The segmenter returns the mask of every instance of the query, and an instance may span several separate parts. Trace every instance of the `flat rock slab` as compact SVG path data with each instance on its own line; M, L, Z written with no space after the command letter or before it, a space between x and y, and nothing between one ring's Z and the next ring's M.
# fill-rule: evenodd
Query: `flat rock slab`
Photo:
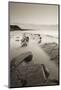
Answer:
M45 83L45 78L43 70L42 65L36 64L32 65L28 65L24 66L20 65L12 72L11 73L11 77L10 75L11 79L11 87L17 87L28 86L32 86L45 85L42 83Z

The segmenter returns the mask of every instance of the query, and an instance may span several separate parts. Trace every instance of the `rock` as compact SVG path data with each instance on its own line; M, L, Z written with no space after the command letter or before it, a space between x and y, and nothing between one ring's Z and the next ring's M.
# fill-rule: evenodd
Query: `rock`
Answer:
M26 41L29 42L29 37L26 37Z
M40 64L36 64L30 65L29 64L25 66L21 65L19 65L12 73L11 71L11 76L9 77L11 77L10 81L11 79L10 87L20 87L29 86L33 86L44 85L45 81L46 83L46 79L45 76L47 75L45 75L47 71L45 66ZM44 68L43 69L43 67L44 67ZM45 69L45 70L44 71L44 69Z
M29 41L29 37L28 36L24 36L21 41L21 47L27 46Z
M32 52L29 51L29 52L24 53L12 59L10 63L10 68L14 68L21 64L23 62L27 63L31 61L32 61L32 56L33 58Z
M13 31L22 30L18 25L10 25L10 31Z
M31 55L30 55L24 59L24 63L25 62L27 63L31 61L33 56Z
M25 43L21 43L21 47L23 47L27 46L27 42L23 42Z
M52 43L46 43L41 46L46 53L50 56L50 60L54 60L58 65L59 60L57 59L59 59L58 48L58 44L54 42Z

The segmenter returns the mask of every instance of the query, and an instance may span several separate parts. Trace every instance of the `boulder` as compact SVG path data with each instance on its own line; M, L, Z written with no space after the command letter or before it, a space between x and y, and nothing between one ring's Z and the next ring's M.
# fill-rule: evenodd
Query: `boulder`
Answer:
M10 63L10 68L14 68L23 63L23 62L28 63L31 61L32 61L32 56L33 58L32 52L29 51L29 52L24 53L12 59Z
M19 87L30 86L34 86L45 85L46 81L47 73L46 67L44 65L38 64L33 64L31 65L27 64L26 66L20 65L13 71L11 73L11 77L10 75L11 79L10 77L11 84L10 82L10 87ZM44 71L44 69L45 69L45 70Z

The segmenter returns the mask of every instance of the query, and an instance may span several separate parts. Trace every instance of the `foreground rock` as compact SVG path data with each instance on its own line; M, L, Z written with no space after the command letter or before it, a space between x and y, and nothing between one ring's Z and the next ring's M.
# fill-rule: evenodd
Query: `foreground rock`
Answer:
M34 86L47 85L57 85L58 83L58 81L56 80L49 80L48 78L50 74L48 70L45 65L41 64L37 64L29 65L29 64L24 66L20 64L18 67L10 71L13 71L11 72L10 73L10 87L13 88L17 87L16 88L18 87L22 87L27 86L25 87L30 86Z
M41 46L44 50L44 52L45 50L50 57L50 60L54 60L58 65L59 61L58 59L59 59L58 46L58 44L57 44L53 42L54 43L46 43Z
M44 85L45 82L46 82L47 79L46 73L48 73L49 74L49 72L46 70L45 65L43 69L43 65L34 64L34 65L26 65L26 66L19 65L18 67L13 70L12 69L11 76L10 76L10 87L23 87L23 86L38 86L38 85ZM44 69L45 68L45 70ZM45 73L46 72L46 73Z

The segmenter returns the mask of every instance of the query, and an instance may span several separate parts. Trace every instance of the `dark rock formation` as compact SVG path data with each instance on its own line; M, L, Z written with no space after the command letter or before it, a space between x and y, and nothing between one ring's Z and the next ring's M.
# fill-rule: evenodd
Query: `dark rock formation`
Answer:
M57 85L58 83L58 81L56 80L49 80L48 78L50 74L50 72L49 72L44 64L32 64L30 65L28 64L24 66L20 64L21 65L17 66L14 70L11 71L13 72L10 72L10 87L13 88L17 87L16 88L18 87L22 87L27 86L25 87L30 86L34 86L47 85Z
M27 46L29 41L29 37L26 36L25 35L21 41L21 47Z
M11 72L10 80L11 82L10 83L10 87L17 87L30 86L43 85L41 84L45 83L45 79L42 67L42 65L35 64L33 65L29 65L23 66L21 65L17 66L17 68Z
M26 37L26 41L29 42L29 37Z
M30 63L28 62L32 61L32 56L33 58L32 52L29 51L29 52L24 53L12 59L10 63L10 68L12 68L16 67L21 64L23 63L21 62Z
M22 30L18 25L10 25L10 31Z

